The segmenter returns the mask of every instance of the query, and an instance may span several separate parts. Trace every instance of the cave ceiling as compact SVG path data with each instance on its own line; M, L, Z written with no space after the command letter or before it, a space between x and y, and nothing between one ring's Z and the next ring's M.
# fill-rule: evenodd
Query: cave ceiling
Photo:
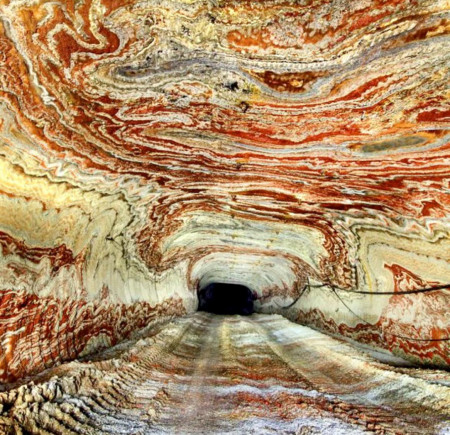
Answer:
M427 367L448 368L450 327L450 213L449 2L444 0L145 0L0 0L0 340L0 381L13 382L60 363L117 344L156 320L193 313L198 307L197 291L217 282L247 287L252 293L256 312L281 314L292 321L356 341Z

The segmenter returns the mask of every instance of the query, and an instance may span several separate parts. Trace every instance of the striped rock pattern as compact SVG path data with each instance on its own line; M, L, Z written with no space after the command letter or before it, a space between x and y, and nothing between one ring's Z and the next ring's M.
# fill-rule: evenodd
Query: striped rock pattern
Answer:
M450 367L450 108L449 103L450 5L444 0L0 0L0 384L14 383L65 362L103 350L166 320L197 311L197 290L217 281L247 286L254 294L256 312L280 314L291 321L355 341L432 369ZM34 400L6 405L31 415L12 418L30 426L43 401ZM77 385L66 390L57 382L47 386L70 395L78 421L82 421ZM94 388L98 379L85 372L78 381ZM19 390L33 395L37 386ZM300 364L293 349L292 364ZM350 382L343 373L338 382Z

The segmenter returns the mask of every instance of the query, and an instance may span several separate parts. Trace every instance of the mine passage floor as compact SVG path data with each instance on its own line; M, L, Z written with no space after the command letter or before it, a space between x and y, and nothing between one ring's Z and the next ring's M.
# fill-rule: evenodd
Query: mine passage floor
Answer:
M144 338L125 343L86 361L75 361L53 369L44 377L0 395L4 407L0 417L0 433L19 433L22 428L27 432L61 434L69 433L88 434L326 434L394 433L399 434L450 434L450 376L447 372L394 366L379 361L360 348L289 321L279 315L219 316L201 312L154 327Z

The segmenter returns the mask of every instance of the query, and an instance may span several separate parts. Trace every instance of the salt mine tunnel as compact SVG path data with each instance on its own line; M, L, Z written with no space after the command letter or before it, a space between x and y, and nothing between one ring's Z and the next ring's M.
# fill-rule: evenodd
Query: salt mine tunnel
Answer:
M0 434L394 434L450 434L450 2L439 0L0 0Z

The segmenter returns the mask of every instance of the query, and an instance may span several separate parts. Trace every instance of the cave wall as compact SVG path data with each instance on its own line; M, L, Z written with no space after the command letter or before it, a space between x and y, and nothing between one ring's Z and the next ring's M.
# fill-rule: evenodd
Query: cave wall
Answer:
M162 273L150 272L132 253L132 246L126 245L127 229L133 219L129 203L123 199L123 195L84 189L66 182L57 182L39 174L28 174L21 168L2 159L0 175L1 202L0 209L0 286L1 290L0 309L0 334L1 338L0 377L3 381L11 381L53 365L113 345L160 318L183 314L195 301L189 299L182 269L176 268Z
M0 1L0 381L7 382L119 342L158 319L195 311L197 288L216 281L247 285L255 294L257 311L281 313L292 320L387 350L422 364L449 366L450 241L450 177L448 85L449 43L448 4L444 1L382 0L284 1L106 1Z

